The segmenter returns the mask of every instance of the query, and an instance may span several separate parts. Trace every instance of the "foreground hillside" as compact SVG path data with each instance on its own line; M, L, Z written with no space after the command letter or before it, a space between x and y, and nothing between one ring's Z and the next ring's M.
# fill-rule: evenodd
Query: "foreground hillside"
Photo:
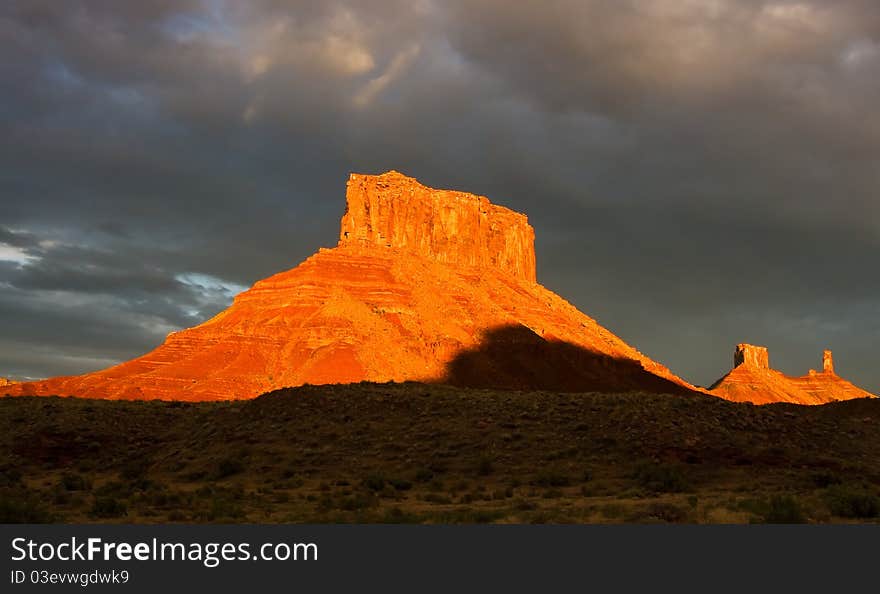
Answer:
M285 389L248 401L225 403L122 402L42 397L0 398L0 522L14 522L776 522L877 521L880 508L880 400L856 400L815 407L738 404L710 397L639 394L568 394L486 391L417 384L363 384Z

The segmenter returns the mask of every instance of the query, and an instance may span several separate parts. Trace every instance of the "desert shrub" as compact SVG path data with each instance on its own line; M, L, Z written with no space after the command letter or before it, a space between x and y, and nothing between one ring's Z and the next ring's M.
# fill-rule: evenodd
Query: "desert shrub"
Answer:
M21 481L22 473L18 470L14 468L8 468L0 471L0 487L10 487L18 485Z
M180 479L189 482L197 482L205 479L208 477L208 473L203 470L194 470L186 472L180 474Z
M655 492L680 492L688 489L688 482L681 467L677 465L652 463L643 463L636 468L633 477L642 488Z
M606 518L611 519L615 519L623 517L626 512L626 508L619 504L612 503L603 505L599 509L600 513Z
M822 471L816 473L811 477L815 485L820 488L826 488L831 486L840 484L842 480L839 476L829 471Z
M58 505L66 505L70 503L73 499L70 492L67 491L60 486L56 488L52 495L52 500L53 504Z
M502 500L507 499L513 497L514 489L510 487L503 489L498 489L493 491L489 494L489 498L493 500Z
M689 514L688 510L684 508L671 503L658 502L650 505L646 511L648 517L655 518L667 523L678 523L687 522L689 518Z
M180 503L180 498L179 494L162 491L154 491L144 498L151 505L159 507L167 507L181 504Z
M318 506L320 510L327 511L337 509L345 511L356 511L370 508L375 506L379 503L374 496L366 494L355 494L355 495L339 497L326 496L321 499Z
M422 468L416 472L414 477L414 481L419 483L423 483L431 481L434 477L434 472L427 468Z
M762 515L764 522L772 524L797 524L805 522L805 518L801 507L797 499L791 496L782 496L778 495L770 498Z
M202 514L203 519L212 522L222 520L236 520L244 517L244 512L239 504L223 496L216 496L212 499L210 509Z
M126 497L131 494L131 490L128 485L119 481L110 481L96 488L94 492L96 496L119 497Z
M91 485L87 478L79 474L73 473L66 473L61 476L60 485L65 491L85 491L90 489Z
M462 480L450 486L450 492L456 493L470 489L470 482Z
M829 487L824 495L831 513L837 516L847 518L872 518L880 515L880 498L875 493L860 485L849 485L842 484Z
M427 493L423 498L424 501L429 503L436 504L452 504L452 499L448 496L436 493Z
M302 487L305 483L305 479L298 477L285 481L285 487L294 489Z
M0 497L0 524L29 524L50 523L54 521L53 516L38 504L33 498L27 497L16 498L8 497Z
M380 497L390 499L399 499L402 497L398 492L390 483L391 482L386 482L385 487L378 494Z
M543 487L561 487L568 486L571 482L569 477L562 472L550 470L546 470L537 475L531 483L533 485Z
M463 507L452 510L447 510L435 516L438 523L451 524L479 524L492 523L505 516L505 512L498 510L489 510L475 509L468 507Z
M395 489L398 491L404 491L408 490L412 488L412 484L410 481L403 479L388 479L388 483Z
M143 478L146 474L149 466L149 461L140 459L127 462L120 471L120 477L127 481L135 481Z
M504 516L504 512L497 510L478 510L474 511L470 519L471 523L481 524L492 523Z
M363 486L372 491L380 491L384 489L386 482L385 478L383 476L376 474L366 477L363 481Z
M414 514L404 512L398 507L394 507L387 510L382 519L382 523L395 524L414 524L420 522L420 518Z
M92 516L99 518L116 518L121 517L127 514L127 509L125 503L113 497L101 496L95 498L90 512Z
M350 496L339 498L337 508L347 511L354 511L376 507L378 504L378 500L372 496L364 494L355 494Z
M538 507L537 503L526 499L518 499L514 504L514 509L520 511L532 511L537 509Z
M221 480L243 472L245 469L244 461L239 458L225 458L219 461L213 475L212 476L214 480Z

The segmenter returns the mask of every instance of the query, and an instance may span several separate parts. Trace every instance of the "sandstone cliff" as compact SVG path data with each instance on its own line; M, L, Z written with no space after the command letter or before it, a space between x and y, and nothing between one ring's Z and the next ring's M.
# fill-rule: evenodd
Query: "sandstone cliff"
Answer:
M525 215L491 204L486 197L448 190L431 189L395 171L378 176L351 174L347 189L347 208L341 222L339 246L394 248L454 267L487 267L529 281L536 281L536 268L534 246L534 232Z
M342 219L339 246L321 250L295 268L266 278L236 297L231 307L199 326L170 334L162 345L146 355L99 372L19 385L6 390L10 394L67 395L101 398L206 400L251 398L277 388L305 384L411 380L518 389L691 392L696 389L627 344L554 293L535 282L534 234L525 216L490 203L485 197L428 188L397 172L380 175L352 175L348 183L346 212Z
M806 376L796 377L788 376L771 368L767 348L745 344L740 344L735 349L733 370L710 387L710 392L716 395L729 400L762 404L777 402L787 402L801 404L822 404L836 401L875 396L840 377L834 371L833 357L831 351L827 350L823 352L823 372L811 370Z
M3 387L13 385L17 383L19 383L4 377L0 377L0 387Z

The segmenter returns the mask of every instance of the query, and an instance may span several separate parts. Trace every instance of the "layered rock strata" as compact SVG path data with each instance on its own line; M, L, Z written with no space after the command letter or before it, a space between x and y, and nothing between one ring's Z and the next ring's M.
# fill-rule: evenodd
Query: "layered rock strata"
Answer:
M741 344L736 347L734 355L734 369L710 387L710 392L728 400L764 404L776 402L785 402L814 405L857 398L875 397L874 395L854 385L835 373L832 352L826 349L823 354L823 370L819 372L812 370L805 376L795 377L789 376L771 368L767 348L746 344Z
M62 377L8 387L9 394L58 395L119 399L217 400L251 398L274 389L296 385L410 380L517 389L690 392L696 389L632 347L554 293L535 282L534 232L524 215L490 203L485 197L453 191L431 189L395 171L378 176L353 174L348 181L346 211L342 219L338 247L322 249L295 268L260 281L236 297L231 307L197 327L171 333L162 345L143 356L105 370L74 377Z

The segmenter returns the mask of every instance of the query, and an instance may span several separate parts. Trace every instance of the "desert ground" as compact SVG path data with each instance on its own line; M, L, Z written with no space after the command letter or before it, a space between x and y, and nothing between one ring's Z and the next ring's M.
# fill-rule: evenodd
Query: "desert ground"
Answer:
M223 523L373 523L782 523L877 522L880 506L880 399L862 399L811 407L787 404L755 406L699 395L565 393L492 391L413 383L357 384L283 389L249 401L190 403L155 401L114 401L48 397L0 398L0 522Z

